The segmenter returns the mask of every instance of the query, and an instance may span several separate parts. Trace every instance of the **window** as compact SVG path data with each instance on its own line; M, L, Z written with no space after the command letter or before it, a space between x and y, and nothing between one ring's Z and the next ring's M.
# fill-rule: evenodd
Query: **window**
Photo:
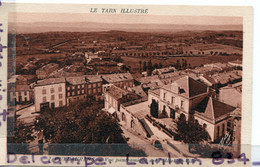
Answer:
M91 90L90 91L89 89L88 94L91 94Z
M93 94L95 94L96 93L96 89L93 89Z
M84 88L85 86L83 83L81 87Z
M24 100L25 101L27 102L27 97L25 97Z
M227 123L227 131L231 132L230 131L232 130L231 123L229 120Z
M217 130L217 138L219 138L219 134L220 128L218 125Z
M80 94L80 90L78 90L77 92L78 96Z
M90 85L89 83L88 88L91 88L91 84Z
M55 99L54 95L51 95L51 100L54 100Z
M59 105L60 107L63 106L63 102L61 101L59 101Z
M93 88L97 87L96 86L95 82L93 85Z
M42 94L46 94L46 89L42 89Z
M171 100L171 104L174 104L175 97L172 96Z
M70 96L70 92L69 93L68 91L67 96Z
M126 114L122 113L122 121L125 121L125 115Z
M59 94L59 99L62 99L62 94Z
M76 95L75 94L75 92L72 92L72 96Z
M204 123L203 125L204 126L202 127L206 129L207 128L207 124Z
M182 110L184 106L184 101L182 99L181 101L181 106Z
M98 93L100 93L101 92L101 88L98 88Z
M67 87L67 90L70 90L70 87Z
M166 97L166 93L163 93L163 98L165 101Z
M21 96L21 92L17 93L20 95L18 96Z
M224 136L225 132L225 124L223 122L222 127L222 136Z
M80 89L80 85L78 85L78 89Z
M76 89L75 88L75 86L72 86L72 90Z
M54 88L51 88L51 93L54 93Z
M43 97L43 100L42 100L44 104L47 100L46 97Z
M59 87L58 90L60 93L62 91L62 87Z
M98 83L98 87L102 86L101 85L101 83Z
M85 91L83 90L85 89L81 90L81 91L83 95Z
M24 95L26 96L27 95L27 91L24 91Z

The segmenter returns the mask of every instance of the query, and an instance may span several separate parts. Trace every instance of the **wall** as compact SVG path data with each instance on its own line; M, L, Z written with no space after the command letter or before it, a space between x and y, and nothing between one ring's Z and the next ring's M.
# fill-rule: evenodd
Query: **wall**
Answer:
M139 121L138 118L135 117L131 114L122 106L120 106L120 112L117 112L117 115L120 121L121 122L128 128L133 130L138 133L146 137L146 133L142 125ZM126 119L122 120L122 116L124 113L124 118ZM133 126L131 128L131 122L133 122Z

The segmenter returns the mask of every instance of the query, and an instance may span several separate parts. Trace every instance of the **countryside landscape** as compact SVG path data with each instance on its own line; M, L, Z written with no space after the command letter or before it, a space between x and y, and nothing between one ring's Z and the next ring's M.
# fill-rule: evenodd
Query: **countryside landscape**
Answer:
M12 126L8 140L8 151L23 154L80 155L124 156L130 153L131 156L167 156L169 152L174 157L210 157L212 151L217 148L224 153L232 151L235 157L240 156L241 130L241 117L243 54L243 34L242 25L194 25L190 26L169 24L162 28L157 25L118 24L113 25L97 23L92 23L90 27L80 27L70 24L54 24L50 22L42 29L33 29L34 23L15 25L10 22L8 35L9 43L8 80L9 122ZM35 23L35 27L42 25ZM101 152L97 149L106 150Z

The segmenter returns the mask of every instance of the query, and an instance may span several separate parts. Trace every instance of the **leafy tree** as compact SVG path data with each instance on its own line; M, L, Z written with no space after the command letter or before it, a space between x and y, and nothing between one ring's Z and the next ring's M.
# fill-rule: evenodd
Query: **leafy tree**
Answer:
M143 71L146 71L147 69L146 62L144 60L143 65Z
M139 67L140 70L140 74L141 72L142 61L139 61L140 69Z
M178 119L176 125L177 123L177 129L176 131L180 138L184 143L194 144L198 144L203 141L207 141L211 138L210 137L208 133L204 127L198 123L197 119L196 121L193 114L189 114L189 118L187 122L185 116L181 115Z
M180 70L181 68L180 60L178 60L177 59L176 64L175 66L177 70Z
M149 76L151 76L153 68L151 58L148 63L147 70L148 77Z
M163 66L161 62L159 64L159 68L162 68Z
M27 126L22 122L18 120L16 123L16 125L14 131L14 136L10 137L8 137L8 152L10 152L18 154L29 153L28 146L29 146L28 142L30 142L34 140L35 138L33 135L33 131L31 127L29 126Z
M153 66L153 69L158 69L159 67L159 66L156 62Z
M123 62L123 58L122 60L121 56L117 56L113 58L113 61L118 62Z
M151 116L156 117L154 118L158 118L158 103L153 99L151 104L150 107L150 112Z
M89 99L85 101L74 103L67 107L59 108L53 110L49 110L42 112L40 116L37 117L38 123L35 123L35 129L38 131L43 130L44 135L45 139L49 141L50 145L49 149L51 154L60 154L64 155L71 154L76 155L86 154L90 154L95 155L95 149L103 149L102 154L107 155L118 155L119 152L122 153L122 149L117 149L118 145L113 146L109 145L99 145L104 143L113 144L111 143L122 144L121 147L127 147L126 150L134 152L137 151L132 149L126 144L126 140L122 134L123 132L115 118L109 115L105 112L100 110L104 107L93 100ZM77 143L77 145L69 145L66 143ZM143 155L141 150L139 153ZM92 145L85 145L90 144Z
M121 134L122 132L116 120L104 113L101 109L98 104L92 105L91 106L90 101L86 102L76 103L70 107L65 107L53 110L48 110L42 113L37 117L38 123L36 123L36 130L43 129L45 138L52 143L107 143L124 143L125 141ZM50 122L47 125L46 122ZM70 133L72 135L66 135ZM107 140L109 136L109 140Z

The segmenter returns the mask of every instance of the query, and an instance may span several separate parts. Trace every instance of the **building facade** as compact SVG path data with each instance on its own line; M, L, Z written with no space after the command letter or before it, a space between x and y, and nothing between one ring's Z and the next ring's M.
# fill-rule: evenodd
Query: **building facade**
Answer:
M129 87L133 87L134 85L134 81L133 76L129 73L120 73L118 74L112 74L102 75L103 83L103 90L104 92L112 85L125 89L127 89Z
M46 109L52 109L65 106L66 104L66 85L65 78L51 78L47 79L38 81L34 88L35 104L35 111L43 111Z
M224 135L226 132L231 130L232 126L231 122L232 122L233 117L229 115L235 110L235 108L227 104L221 102L213 98L215 92L209 89L209 87L204 84L189 77L186 76L170 84L166 85L159 89L155 90L149 91L148 100L148 104L153 107L155 102L158 107L158 117L169 117L176 121L180 115L184 115L188 119L190 114L194 114L194 117L208 132L212 141L215 141Z
M87 83L85 77L86 76L78 76L76 77L67 77L66 80L66 99L67 105L69 105L73 102L85 99L87 96L86 89Z

